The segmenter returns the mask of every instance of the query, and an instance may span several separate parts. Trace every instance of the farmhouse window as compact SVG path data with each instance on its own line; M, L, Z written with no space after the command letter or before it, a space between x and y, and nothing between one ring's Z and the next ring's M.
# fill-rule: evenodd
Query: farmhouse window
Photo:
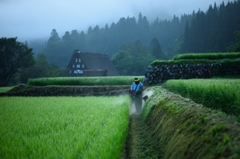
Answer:
M77 63L76 68L80 68L80 64L78 64Z
M81 59L79 57L79 62L81 62Z
M84 72L81 70L74 70L74 74L82 74Z
M76 58L75 62L77 62L79 60Z
M72 72L70 69L69 73L71 74Z
M75 68L75 67L74 63L72 67Z
M84 68L84 64L82 64L82 68Z

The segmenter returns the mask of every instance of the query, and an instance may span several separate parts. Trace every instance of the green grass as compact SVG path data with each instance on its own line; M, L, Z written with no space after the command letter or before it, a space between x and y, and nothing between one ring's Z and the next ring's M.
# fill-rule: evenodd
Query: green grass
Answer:
M199 59L214 60L225 59L229 59L240 58L240 52L232 52L230 53L194 53L180 54L174 57L173 60L192 59Z
M13 86L9 86L7 87L0 87L0 93L3 93L8 91L13 88Z
M156 60L151 63L152 66L160 65L161 64L214 64L212 63L219 64L228 64L226 65L233 64L239 64L240 62L240 58L235 58L237 59L224 59L216 60L200 59L188 59L172 60L165 60L167 61Z
M238 79L192 79L190 80L168 80L165 84L164 82L163 87L167 88L167 89L176 93L178 93L185 97L188 97L194 100L195 102L203 104L203 105L213 109L220 110L230 115L240 116L240 80Z
M128 106L130 101L128 96L122 96L118 97L37 97L1 97L0 100L0 144L0 158L76 158L119 158L123 144L127 134L128 128L128 117L129 113Z
M45 78L29 79L28 82L29 85L41 86L52 85L81 85L85 86L104 85L127 85L131 84L134 80L135 76L111 76L112 77L61 77ZM136 76L137 77L142 81L144 77L142 76Z
M214 110L195 103L189 99L173 93L159 86L153 86L146 89L149 91L154 91L154 93L149 97L144 105L142 116L150 126L149 128L150 136L154 137L156 142L151 146L158 147L157 151L163 151L162 158L171 159L182 158L186 159L199 158L225 158L238 159L240 156L240 148L239 143L240 135L239 123L237 122L235 117L227 115L223 112Z
M230 53L194 53L180 54L174 57L170 60L156 60L151 63L152 66L163 64L202 64L210 64L214 63L221 64L239 64L240 60L240 52L234 52Z

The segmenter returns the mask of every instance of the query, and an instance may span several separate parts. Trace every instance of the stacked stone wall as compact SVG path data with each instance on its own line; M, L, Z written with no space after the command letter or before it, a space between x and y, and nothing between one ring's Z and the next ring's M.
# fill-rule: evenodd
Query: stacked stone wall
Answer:
M240 73L240 66L238 63L236 66L236 64L226 67L227 66L222 64L218 64L214 63L216 64L161 64L154 66L148 66L148 67L145 74L144 83L148 85L156 84L165 82L166 80L173 79L182 79L201 78L210 78L214 76L229 75L239 75Z

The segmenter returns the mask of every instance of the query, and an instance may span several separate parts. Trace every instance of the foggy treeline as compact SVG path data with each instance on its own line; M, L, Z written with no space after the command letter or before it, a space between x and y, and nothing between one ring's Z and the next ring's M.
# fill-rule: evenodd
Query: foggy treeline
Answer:
M184 33L183 44L181 48L181 52L224 52L228 51L228 47L236 43L235 32L240 30L240 0L233 2L229 2L225 6L223 2L218 8L216 5L210 6L206 13L199 11L195 14L193 20L188 23L186 23Z
M130 46L129 44L138 44L143 45L146 50L146 53L151 53L153 41L160 45L159 53L162 56L152 56L152 58L164 59L168 59L179 53L198 52L224 52L228 51L228 48L236 43L235 31L240 30L240 0L233 2L229 2L225 5L223 1L218 7L216 4L210 6L206 12L200 11L193 11L193 13L188 15L184 14L180 17L175 16L170 20L163 20L157 19L152 22L149 22L146 16L144 16L140 13L138 17L134 17L120 18L118 22L110 25L106 24L105 27L101 28L97 25L94 27L89 27L86 33L82 31L80 32L76 30L68 31L61 37L58 36L57 28L53 29L49 38L41 52L45 54L48 60L52 63L60 67L66 67L73 52L76 49L86 52L92 52L107 53L111 58L117 55L124 46ZM39 46L37 45L31 45L31 47L36 48ZM144 52L140 54L144 56Z
M147 47L149 46L152 39L156 37L163 48L170 44L183 33L184 27L187 20L190 20L191 15L183 15L180 20L176 16L171 20L165 20L163 21L156 19L151 25L145 16L140 13L138 18L132 17L122 18L121 17L117 23L112 23L109 27L107 23L104 28L100 28L97 24L95 27L89 27L87 33L84 33L82 30L80 33L76 30L70 31L72 32L67 31L64 36L60 38L58 34L56 29L52 29L51 35L46 45L44 52L49 60L55 64L62 67L66 66L69 60L65 60L70 58L74 49L78 49L82 51L90 52L94 52L107 53L111 58L113 54L117 53L121 45L128 42L132 42L136 40L140 40Z

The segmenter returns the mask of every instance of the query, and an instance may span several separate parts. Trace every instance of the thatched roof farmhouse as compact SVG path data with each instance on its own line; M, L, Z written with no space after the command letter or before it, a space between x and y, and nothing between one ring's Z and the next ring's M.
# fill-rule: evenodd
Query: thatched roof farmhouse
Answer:
M82 52L78 50L75 50L73 53L71 58L67 67L69 71L70 76L118 76L119 74L118 72L112 63L108 55L103 53L96 53Z

